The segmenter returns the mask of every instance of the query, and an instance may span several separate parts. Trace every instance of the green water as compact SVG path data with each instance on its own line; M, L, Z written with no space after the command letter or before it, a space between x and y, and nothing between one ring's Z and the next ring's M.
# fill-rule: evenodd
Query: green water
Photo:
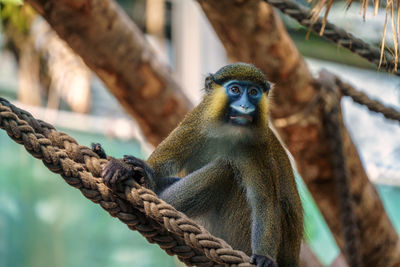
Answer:
M48 171L40 161L32 157L25 151L24 147L15 143L1 129L0 137L0 267L59 267L63 266L84 267L94 266L99 267L137 266L141 267L156 266L176 266L175 259L167 255L156 245L148 243L139 233L131 231L122 223L108 215L100 206L89 201L77 190L67 185L60 176ZM95 135L91 135L68 131L81 144L89 145L92 141L101 142L107 152L118 157L128 153L141 157L139 144L131 142L123 142Z
M106 267L133 266L137 267L154 266L176 266L176 259L167 255L156 245L150 244L138 233L130 230L116 219L109 216L100 206L89 201L77 190L67 185L60 176L49 172L40 161L29 155L22 146L15 143L1 129L0 137L0 267L61 267L65 266L80 267ZM324 264L330 264L338 254L338 250L324 221L302 182L298 179L300 191L305 211L305 238ZM75 137L80 144L87 145L94 141L102 143L108 154L118 157L128 153L141 157L140 144L131 141L125 142L112 139L99 135L68 131L67 133ZM382 197L386 208L396 228L400 233L400 209L394 207L400 203L400 188L379 185L378 190Z

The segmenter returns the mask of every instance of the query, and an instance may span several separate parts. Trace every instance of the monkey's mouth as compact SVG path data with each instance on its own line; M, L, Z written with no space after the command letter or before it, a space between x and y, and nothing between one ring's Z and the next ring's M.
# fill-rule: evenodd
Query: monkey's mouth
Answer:
M241 124L242 125L251 123L253 121L253 117L250 115L245 114L242 114L238 115L230 116L230 120L235 123L237 124Z

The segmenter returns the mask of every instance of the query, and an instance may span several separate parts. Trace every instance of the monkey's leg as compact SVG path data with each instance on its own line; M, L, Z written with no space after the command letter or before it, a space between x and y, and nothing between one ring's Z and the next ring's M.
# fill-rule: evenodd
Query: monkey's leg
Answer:
M292 224L289 217L287 217L282 226L283 231L282 234L282 241L280 245L279 250L277 262L279 263L279 267L300 267L300 262L299 258L301 238L300 238L302 229L292 229L295 227L299 227L298 225Z
M229 163L224 160L216 160L204 166L198 170L173 183L158 194L160 198L164 200L173 206L178 210L181 211L190 216L196 216L201 214L210 209L212 205L218 203L218 199L222 197L220 192L224 192L224 184L226 185L228 179L232 179L233 175L233 171Z

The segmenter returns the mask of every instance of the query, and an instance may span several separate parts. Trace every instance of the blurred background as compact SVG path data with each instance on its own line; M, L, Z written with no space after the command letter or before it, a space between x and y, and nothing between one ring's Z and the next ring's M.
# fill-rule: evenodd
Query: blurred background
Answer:
M30 156L23 147L11 141L4 131L0 131L0 267L70 266L95 267L108 266L179 266L178 261L173 257L168 256L156 245L149 244L140 234L132 231L81 195L79 191L66 185L59 176L48 171L41 162ZM0 95L39 118L74 137L81 145L88 145L92 142L100 142L108 154L117 157L128 153L145 159L153 150L136 123L122 108L113 95L109 93L102 82L31 7L18 1L0 0ZM118 3L143 32L159 57L170 66L174 77L182 87L192 103L196 104L201 100L203 83L206 75L229 63L225 50L201 9L195 1L174 0L119 0ZM368 174L378 190L386 210L396 230L400 234L400 127L395 123L388 121L345 99L342 103L345 123L353 138ZM392 106L400 107L400 79L395 76L376 71L375 67L333 44L311 33L294 21L283 16L283 20L288 31L313 73L325 68L365 90L370 95ZM305 239L324 266L329 266L338 257L339 251L323 219L301 180L297 176L305 211ZM381 43L384 12L373 17L369 12L365 23L359 13L360 5L354 3L346 13L344 4L338 3L333 5L330 17L336 24L372 43L377 44ZM392 34L387 34L389 46Z

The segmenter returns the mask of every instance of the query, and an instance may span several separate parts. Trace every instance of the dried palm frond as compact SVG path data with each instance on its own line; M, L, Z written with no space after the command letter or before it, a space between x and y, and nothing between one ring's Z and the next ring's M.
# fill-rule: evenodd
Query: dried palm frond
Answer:
M380 60L378 68L380 68L382 61L385 47L385 43L387 28L387 12L385 16L385 21L384 26L383 35L381 43L381 53Z
M386 39L388 24L389 22L391 27L393 38L393 54L395 61L395 66L394 71L397 71L397 68L400 51L399 42L400 11L400 0L386 0L385 7L385 19L383 27L383 31L381 43L381 50L380 65L384 59L384 55L385 49L389 50L386 46ZM320 32L320 35L323 35L329 12L331 8L334 3L334 0L308 0L313 2L313 7L311 11L311 22L314 23L317 21L322 11L325 9L325 12L322 20L322 24ZM369 0L360 0L361 4L361 8L360 13L362 13L363 19L366 20L366 14L369 4ZM379 0L374 0L373 11L374 17L378 12L381 4ZM346 0L346 8L348 9L355 0Z
M397 28L395 24L394 9L394 4L393 0L391 0L387 1L391 3L390 5L391 23L393 37L394 43L395 61L395 71L397 71L398 57L398 29L395 29L398 28L398 24L397 26ZM388 13L387 11L386 14Z

